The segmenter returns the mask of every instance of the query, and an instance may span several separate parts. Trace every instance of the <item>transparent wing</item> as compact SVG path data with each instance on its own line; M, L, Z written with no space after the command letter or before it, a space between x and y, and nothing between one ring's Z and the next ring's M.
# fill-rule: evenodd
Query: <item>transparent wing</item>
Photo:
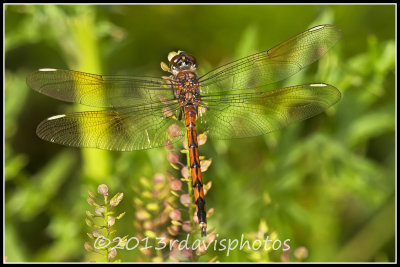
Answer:
M273 83L284 79L294 74L315 61L325 54L341 37L341 30L335 26L331 25L321 25L312 28L280 44L269 50L252 55L230 63L220 67L206 74L199 79L201 84L202 94L214 93L224 91L239 90L253 88Z
M174 118L179 111L179 104L174 104L167 106L161 104L156 105L147 105L124 108L114 110L81 112L54 116L47 119L40 123L37 129L37 135L41 138L48 141L68 146L81 147L97 148L109 150L126 151L139 150L157 147L165 145L167 140L175 142L181 139L186 131L181 129L182 123L178 121Z
M173 95L171 90L171 86L167 84L165 80L161 78L101 75L92 74L81 72L68 70L54 69L40 69L27 76L27 84L33 89L39 92L59 100L78 103L89 106L102 107L123 107L161 102L173 99Z
M216 139L226 139L248 137L262 135L282 128L291 123L307 119L320 113L340 100L341 94L335 87L325 84L308 84L284 88L266 92L223 95L211 95L203 98L203 106L199 108L199 113L196 125L198 132L202 132L207 131L209 136Z

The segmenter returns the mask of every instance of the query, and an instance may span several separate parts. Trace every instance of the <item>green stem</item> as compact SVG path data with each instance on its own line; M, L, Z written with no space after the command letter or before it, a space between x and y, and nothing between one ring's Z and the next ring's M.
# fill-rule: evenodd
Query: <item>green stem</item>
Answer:
M107 196L104 196L104 214L104 218L106 230L106 237L108 241L109 239L109 233L110 233L108 225L108 205ZM109 247L105 248L106 262L109 262L109 252L108 248Z

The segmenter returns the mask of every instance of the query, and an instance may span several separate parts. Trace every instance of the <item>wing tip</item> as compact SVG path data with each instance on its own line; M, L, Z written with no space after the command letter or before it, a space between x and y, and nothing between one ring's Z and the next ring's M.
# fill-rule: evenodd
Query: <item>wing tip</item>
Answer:
M41 68L37 70L40 72L52 72L57 71L57 69L51 68Z
M62 115L55 115L46 119L47 121L52 120L53 120L57 119L62 118L67 116L64 114L60 114Z

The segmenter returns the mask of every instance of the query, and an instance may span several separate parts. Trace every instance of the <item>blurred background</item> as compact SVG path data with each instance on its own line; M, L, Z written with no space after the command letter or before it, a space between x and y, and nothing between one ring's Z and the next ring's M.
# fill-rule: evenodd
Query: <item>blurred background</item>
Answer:
M343 30L342 39L323 58L289 79L277 84L277 88L291 85L322 82L334 85L342 92L342 100L322 114L274 133L254 138L223 141L209 140L200 147L200 154L213 162L203 176L205 183L212 181L212 186L206 196L207 208L215 210L208 223L220 239L240 239L243 233L249 240L268 236L283 240L290 239L290 251L234 250L227 256L225 251L210 250L200 257L181 258L185 261L206 261L237 262L252 261L387 262L395 259L395 5L390 5L167 5L158 6L130 5L122 6L102 5L5 5L5 133L5 177L4 181L5 261L16 262L102 261L96 254L85 251L83 243L90 240L86 233L92 231L85 222L86 211L93 208L87 203L88 189L96 193L98 184L107 184L111 196L121 191L125 197L117 208L118 213L125 211L125 216L117 222L118 236L133 235L144 231L137 225L141 186L151 190L156 176L168 185L168 176L181 177L179 170L175 170L168 161L168 150L163 148L131 152L116 152L65 147L40 140L35 133L36 126L47 117L68 112L94 109L59 101L33 91L25 83L26 75L39 68L63 68L101 74L117 74L159 77L166 74L160 70L160 61L166 61L169 51L184 50L197 57L200 75L220 65L258 51L264 51L313 26L332 23ZM118 252L118 258L124 262L172 260L167 254L145 254L136 250ZM186 233L174 237L179 240L186 238ZM185 155L179 153L181 161L185 164ZM146 199L157 204L158 198Z

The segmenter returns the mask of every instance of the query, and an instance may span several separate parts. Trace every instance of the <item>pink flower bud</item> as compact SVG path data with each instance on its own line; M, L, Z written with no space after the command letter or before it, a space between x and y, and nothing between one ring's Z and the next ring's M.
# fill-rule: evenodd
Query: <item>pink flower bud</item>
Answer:
M169 137L173 139L173 138L181 136L181 131L180 127L176 124L171 124L169 127L167 132Z
M179 163L179 157L178 153L177 153L173 151L172 151L168 153L168 161L173 164L175 163Z
M163 174L159 173L158 173L154 176L153 180L154 184L160 184L164 182L165 180L165 178Z
M182 176L187 179L189 177L188 168L186 165L183 167L182 166L181 172Z
M189 194L183 194L180 196L180 200L181 204L186 205L186 204L190 204L191 203Z
M99 194L106 196L108 196L108 187L104 184L102 184L98 186L97 190Z
M182 182L178 179L175 179L171 181L170 184L170 188L175 191L180 190L181 190L182 186Z
M302 247L297 248L294 253L294 255L298 260L302 260L307 258L308 256L308 251L306 247L302 246Z
M174 210L169 213L169 217L173 220L177 221L181 220L181 212L177 209Z
M182 252L182 256L187 257L191 257L193 253L192 249L183 249Z

